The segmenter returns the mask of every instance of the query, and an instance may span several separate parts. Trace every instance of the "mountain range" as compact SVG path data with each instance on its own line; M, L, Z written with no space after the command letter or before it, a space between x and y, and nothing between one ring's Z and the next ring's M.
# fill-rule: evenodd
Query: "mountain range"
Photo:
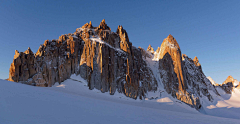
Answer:
M193 59L189 58L186 54L182 54L180 47L176 40L171 34L164 39L160 47L155 52L150 44L146 51L142 48L133 46L129 39L127 32L120 24L115 32L113 32L103 19L97 27L92 26L91 21L79 28L73 33L62 35L57 39L47 40L41 45L36 53L33 53L31 49L29 48L24 52L15 51L14 59L10 66L8 81L19 82L30 85L44 87L51 87L57 84L56 83L60 84L74 75L78 76L86 80L89 90L97 89L103 93L107 92L111 95L118 93L123 94L128 97L135 99L156 99L161 98L164 93L169 95L173 98L190 106L201 112L204 112L204 104L209 104L215 102L222 94L222 90L227 94L231 94L236 89L240 89L239 81L230 76L222 84L218 84L210 77L206 77L202 69L202 67L197 57Z

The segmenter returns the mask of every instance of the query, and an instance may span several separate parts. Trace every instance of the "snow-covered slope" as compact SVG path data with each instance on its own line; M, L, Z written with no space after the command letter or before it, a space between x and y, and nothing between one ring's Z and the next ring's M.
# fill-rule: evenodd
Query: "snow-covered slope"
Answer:
M205 115L198 112L194 109L182 103L179 103L169 97L165 97L161 99L147 100L134 100L121 94L110 95L107 93L102 93L97 90L89 90L86 85L86 81L79 77L74 75L69 79L67 80L60 85L57 84L52 87L34 87L4 80L0 80L0 124L12 124L19 123L17 124L36 123L55 123L59 124L72 123L118 123L139 123L197 123L240 123L240 117L237 119L224 118ZM229 110L222 106L216 106L225 108L224 113L218 113L225 117L230 114L231 110L236 110L234 114L240 115L240 111L233 107ZM232 96L227 102L233 103L237 96ZM237 106L240 101L235 101ZM239 91L235 93L239 95ZM216 108L211 108L217 110Z
M209 76L207 77L212 84L212 85L216 85L217 83Z
M239 81L238 81L235 79L233 83L233 84L235 87L239 85Z

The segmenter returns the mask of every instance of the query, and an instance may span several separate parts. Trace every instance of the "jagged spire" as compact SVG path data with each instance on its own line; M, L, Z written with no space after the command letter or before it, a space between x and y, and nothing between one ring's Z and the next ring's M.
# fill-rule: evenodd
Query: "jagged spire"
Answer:
M197 66L201 66L201 64L200 64L198 59L196 55L193 60L195 65Z
M19 52L18 50L15 50L15 55L20 53Z
M170 33L167 38L173 38L173 37Z
M234 79L230 74L227 78L222 84L225 84L231 82L233 83L234 81Z
M105 19L103 19L98 27L99 30L111 30L111 28L107 26L106 22L105 24Z
M93 28L92 23L91 21L90 21L87 26L87 28Z
M28 54L33 54L32 50L31 50L29 46L28 49L23 53Z
M103 18L102 23L105 23L105 19L104 20Z
M18 50L15 50L14 60L15 59L20 55L20 54Z
M147 51L151 52L153 55L154 51L154 50L150 44L147 49Z

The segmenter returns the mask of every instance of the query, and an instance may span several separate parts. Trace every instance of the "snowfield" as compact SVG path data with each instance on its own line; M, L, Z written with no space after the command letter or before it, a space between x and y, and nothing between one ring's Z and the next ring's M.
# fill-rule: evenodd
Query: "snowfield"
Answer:
M135 100L126 97L122 94L118 93L114 95L109 95L109 93L102 93L97 90L89 90L86 81L79 76L72 75L72 77L61 84L56 84L52 87L36 87L8 81L0 80L0 124L32 124L30 123L39 124L74 124L78 123L85 124L113 123L116 124L142 124L151 123L155 124L166 123L192 123L197 124L206 123L227 124L225 123L235 124L240 123L240 92L236 90L234 94L232 95L223 94L223 98L218 98L218 102L216 104L206 105L204 109L206 114L203 114L183 103L163 93L161 98L147 98L144 100Z

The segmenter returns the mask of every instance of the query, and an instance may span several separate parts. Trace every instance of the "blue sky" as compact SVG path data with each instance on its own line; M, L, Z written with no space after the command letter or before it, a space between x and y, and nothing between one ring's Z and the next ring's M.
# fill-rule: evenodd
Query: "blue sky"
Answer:
M14 53L15 49L21 51L25 51L29 46L35 53L41 43L42 45L46 39L56 39L62 34L73 33L77 28L90 21L92 21L93 26L98 26L102 19L105 19L107 24L111 27L112 31L116 31L118 25L122 25L127 31L131 42L137 47L140 46L146 49L150 43L155 50L160 46L164 38L171 34L175 37L179 44L182 52L192 58L198 57L206 76L210 76L218 83L222 83L230 74L236 79L240 80L240 14L240 0L234 0L229 1L221 0L208 0L196 1L188 0L182 1L178 0L174 1L169 0L147 1L93 1L75 0L77 1L45 0L38 1L34 0L3 0L0 5L0 48L1 52L0 57L0 78L4 79L8 78L10 64L13 60Z

